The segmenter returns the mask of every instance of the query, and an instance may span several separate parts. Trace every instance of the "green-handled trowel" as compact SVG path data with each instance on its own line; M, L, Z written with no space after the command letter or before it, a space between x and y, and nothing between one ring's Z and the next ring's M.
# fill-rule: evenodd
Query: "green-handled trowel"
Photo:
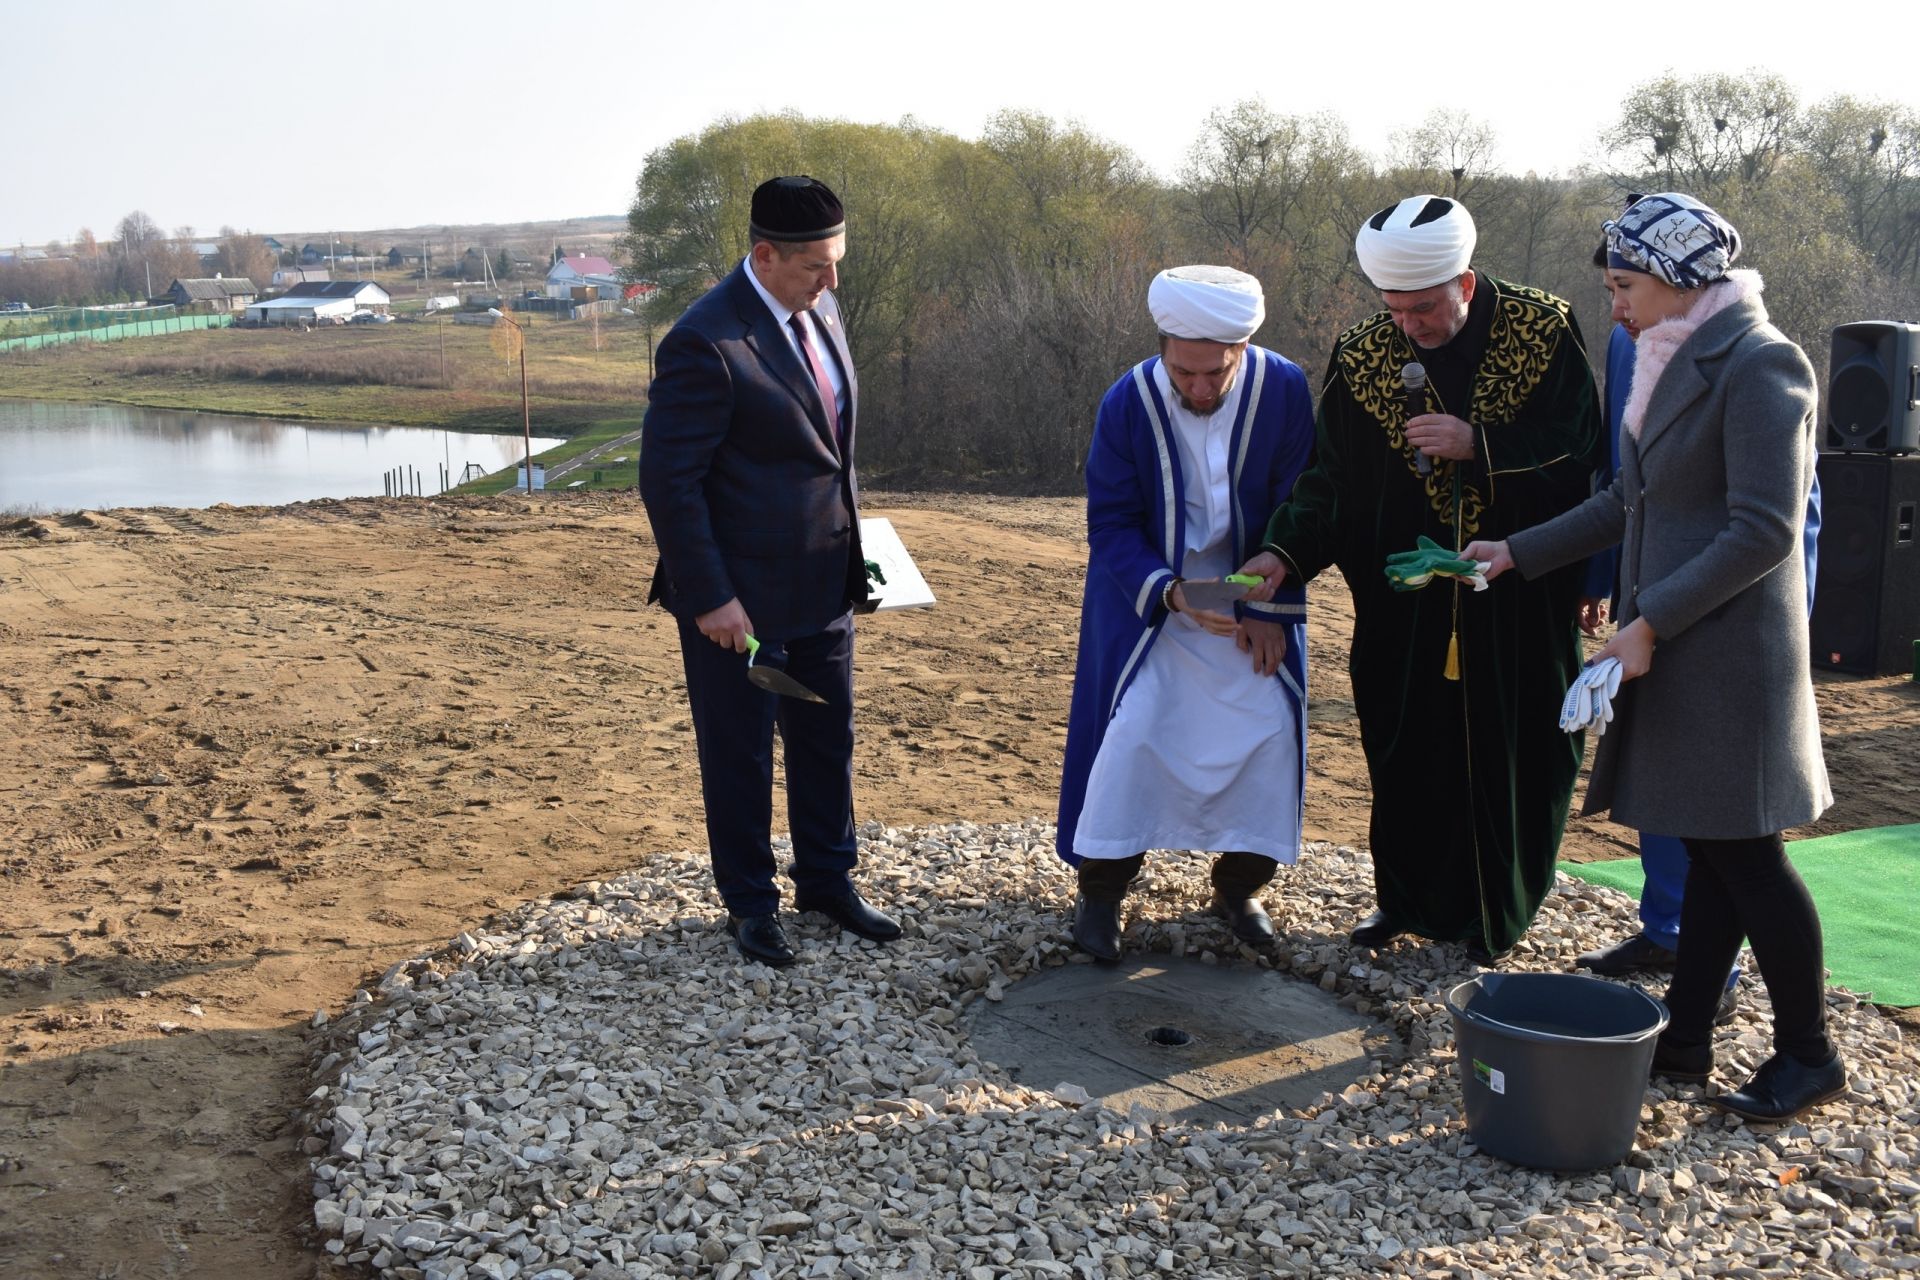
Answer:
M750 633L746 638L748 653L746 676L750 682L761 689L780 695L825 704L826 700L805 686L785 671L775 667L754 665L761 645Z
M1251 588L1259 585L1264 580L1256 575L1235 573L1218 580L1183 580L1179 586L1189 610L1229 614L1234 603L1244 600Z

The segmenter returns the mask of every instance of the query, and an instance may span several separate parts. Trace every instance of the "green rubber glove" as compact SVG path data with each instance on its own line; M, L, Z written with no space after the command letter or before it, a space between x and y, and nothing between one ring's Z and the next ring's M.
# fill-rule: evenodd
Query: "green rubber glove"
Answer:
M1480 562L1460 557L1458 553L1440 545L1424 534L1417 538L1417 550L1390 554L1386 559L1384 571L1395 591L1410 591L1422 588L1438 576L1456 577L1472 582L1476 590L1485 589L1483 567Z
M888 584L879 563L868 558L864 563L865 571L869 580L884 585Z

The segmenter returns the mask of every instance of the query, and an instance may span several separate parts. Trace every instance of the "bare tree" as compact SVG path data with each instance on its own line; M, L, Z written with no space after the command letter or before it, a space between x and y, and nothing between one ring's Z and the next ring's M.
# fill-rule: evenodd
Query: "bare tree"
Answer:
M1785 81L1774 75L1752 72L1739 76L1716 74L1685 80L1669 75L1636 87L1622 104L1621 117L1602 136L1624 185L1646 191L1648 183L1689 192L1712 201L1736 185L1763 183L1772 176L1785 152L1798 111L1797 95Z
M1018 217L1009 228L1016 233L1018 260L1037 263L1050 273L1071 272L1101 252L1101 242L1114 219L1147 190L1148 174L1141 162L1127 149L1072 123L1062 124L1033 111L1001 111L989 119L980 145L1013 195Z
M223 226L214 268L223 276L248 280L260 286L270 282L276 262L274 253L266 246L264 238L250 233L237 233L230 227Z
M1844 203L1853 236L1890 278L1912 284L1920 281L1920 115L1898 103L1863 101L1842 95L1827 99L1807 114L1799 132L1799 146L1809 162Z
M143 254L147 247L163 239L163 233L159 225L143 211L135 210L124 216L116 227L116 242L122 257L137 257Z
M1260 237L1285 237L1297 229L1296 218L1314 185L1349 168L1353 158L1342 123L1330 116L1282 116L1274 113L1255 98L1209 114L1179 176L1187 214L1204 230L1225 239L1242 266L1254 261L1253 241Z
M1390 136L1390 161L1393 167L1415 171L1432 184L1434 194L1445 194L1476 208L1475 197L1493 175L1498 139L1490 124L1454 110L1435 109L1414 129L1396 132Z
M1545 282L1583 274L1599 236L1599 221L1582 205L1575 183L1566 179L1529 174L1524 177L1498 179L1500 194L1489 217L1480 219L1482 247L1476 255L1496 271L1515 280L1540 287L1551 287Z

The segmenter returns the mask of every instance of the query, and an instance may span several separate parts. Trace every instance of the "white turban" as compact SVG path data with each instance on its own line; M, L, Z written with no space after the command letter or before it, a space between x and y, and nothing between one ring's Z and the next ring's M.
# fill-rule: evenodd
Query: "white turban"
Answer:
M1175 338L1233 344L1247 342L1262 324L1265 314L1263 289L1255 276L1224 266L1192 265L1166 269L1157 275L1148 289L1148 308L1161 333Z
M1376 289L1393 292L1417 291L1441 285L1467 271L1476 242L1476 228L1468 210L1455 200L1431 195L1415 195L1378 212L1365 222L1356 236L1355 248L1360 267Z

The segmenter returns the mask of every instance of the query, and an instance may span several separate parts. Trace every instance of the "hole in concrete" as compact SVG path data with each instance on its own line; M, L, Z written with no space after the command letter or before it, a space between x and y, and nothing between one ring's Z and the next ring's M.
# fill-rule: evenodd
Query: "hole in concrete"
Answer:
M1148 1035L1148 1041L1156 1046L1173 1047L1186 1046L1192 1044L1193 1038L1188 1032L1172 1026L1163 1026L1153 1029Z

